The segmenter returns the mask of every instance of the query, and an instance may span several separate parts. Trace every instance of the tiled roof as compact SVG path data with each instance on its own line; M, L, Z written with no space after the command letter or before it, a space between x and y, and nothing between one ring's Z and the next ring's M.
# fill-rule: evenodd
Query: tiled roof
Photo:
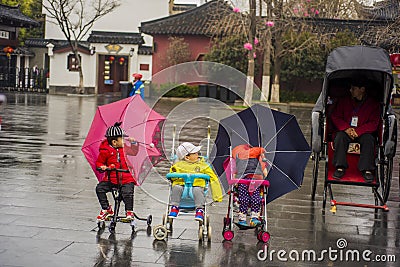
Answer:
M65 48L69 46L68 40L45 39L35 38L29 38L25 40L25 46L29 47L33 47L46 48L46 44L52 43L54 46L54 50L64 49ZM80 43L79 41L79 46L84 49L89 49L89 42L85 41L81 41Z
M143 37L142 37L140 33L126 32L116 32L96 31L92 31L88 39L88 42L93 43L99 43L120 44L140 44L144 43Z
M170 16L150 21L142 22L140 28L141 32L151 35L157 34L170 35L208 35L210 36L215 34L214 26L216 21L225 21L232 16L241 16L236 13L234 13L232 7L228 5L225 1L219 0L212 0L198 7L185 12ZM233 17L228 23L235 25L235 20Z
M398 0L386 0L378 2L372 6L364 6L355 2L356 4L356 8L358 15L364 19L383 20L392 20L398 18L400 15L400 1Z
M138 53L140 55L152 55L153 53L153 48L150 46L139 46Z
M362 44L372 46L379 46L391 52L400 51L400 34L394 29L397 29L396 25L400 25L393 20L348 20L313 18L315 19L303 19L308 25L312 27L314 32L317 32L322 34L327 33L331 33L333 34L347 30L353 33L359 39Z
M21 12L18 5L16 6L10 6L2 4L0 4L0 24L19 27L35 27L39 26L39 23L25 15Z

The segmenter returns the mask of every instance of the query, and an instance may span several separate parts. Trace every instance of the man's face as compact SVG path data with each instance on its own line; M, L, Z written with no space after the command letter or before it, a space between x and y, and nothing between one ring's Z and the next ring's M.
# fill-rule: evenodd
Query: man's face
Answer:
M350 90L352 97L353 97L359 100L363 100L362 99L365 93L365 87L361 86L362 87L352 85L350 89Z

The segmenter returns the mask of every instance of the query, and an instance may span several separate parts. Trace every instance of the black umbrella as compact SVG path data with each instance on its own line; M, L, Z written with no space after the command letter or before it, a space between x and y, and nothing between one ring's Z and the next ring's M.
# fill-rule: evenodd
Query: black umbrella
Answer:
M267 200L269 202L301 186L303 179L303 174L311 152L308 144L302 132L294 115L288 114L274 110L262 105L256 104L249 108L238 113L221 120L216 139L211 155L213 165L226 192L229 186L223 165L224 161L230 156L230 147L234 148L238 145L243 144L248 144L255 146L263 147L266 151L265 155L269 166L268 168L269 172L267 178L270 183Z

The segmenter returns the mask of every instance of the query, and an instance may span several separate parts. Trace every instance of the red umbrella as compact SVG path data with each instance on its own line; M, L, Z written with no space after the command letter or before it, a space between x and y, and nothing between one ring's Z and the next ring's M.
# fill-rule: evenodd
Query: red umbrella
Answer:
M129 137L133 137L140 145L137 156L125 155L130 170L139 185L142 184L145 178L152 167L161 160L162 154L161 126L165 118L153 110L143 101L141 97L136 95L131 97L123 99L122 100L98 107L85 141L82 147L82 151L100 182L106 173L97 172L95 163L98 157L100 144L105 138L105 134L108 127L112 126L117 122L122 122L121 127Z

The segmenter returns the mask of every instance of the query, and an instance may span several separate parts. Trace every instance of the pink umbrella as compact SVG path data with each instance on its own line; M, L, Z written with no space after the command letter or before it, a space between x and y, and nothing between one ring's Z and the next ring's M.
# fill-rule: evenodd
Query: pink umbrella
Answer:
M96 170L96 161L99 154L99 148L101 143L105 138L105 134L108 127L112 126L117 122L122 122L121 127L129 137L133 137L140 144L139 151L135 157L126 153L125 157L130 168L131 173L139 185L142 184L148 173L154 165L160 161L162 157L161 148L162 143L161 136L161 126L165 118L153 110L144 102L140 96L135 95L131 97L123 99L122 100L98 107L85 141L82 147L82 151L93 170L98 180L101 181L106 174Z

